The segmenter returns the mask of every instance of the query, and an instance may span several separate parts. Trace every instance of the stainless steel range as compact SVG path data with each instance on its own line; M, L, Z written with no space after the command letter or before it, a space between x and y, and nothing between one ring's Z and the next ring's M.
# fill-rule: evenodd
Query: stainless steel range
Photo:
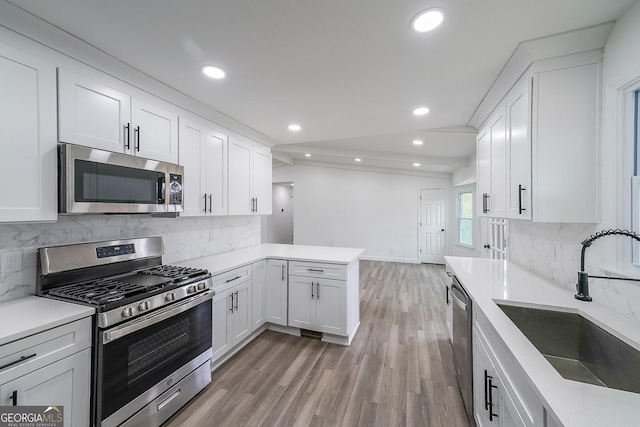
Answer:
M105 427L118 426L158 426L184 405L211 381L212 329L212 277L206 270L162 265L163 244L160 237L111 241L42 248L38 249L38 272L37 295L95 307L93 339L92 412L92 425Z

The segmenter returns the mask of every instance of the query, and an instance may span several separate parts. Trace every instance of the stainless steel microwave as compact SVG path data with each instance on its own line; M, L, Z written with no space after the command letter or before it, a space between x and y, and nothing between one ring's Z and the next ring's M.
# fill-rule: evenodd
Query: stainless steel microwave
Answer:
M183 166L112 152L105 151L71 144L58 144L58 209L61 214L108 213L142 213L175 214L183 211L183 191L182 187L184 170Z

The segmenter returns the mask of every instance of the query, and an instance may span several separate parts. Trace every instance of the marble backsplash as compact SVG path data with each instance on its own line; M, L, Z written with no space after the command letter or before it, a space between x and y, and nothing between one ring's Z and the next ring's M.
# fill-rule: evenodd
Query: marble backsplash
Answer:
M259 216L185 217L175 219L132 215L81 215L77 216L62 216L54 223L0 224L0 252L13 251L22 251L22 270L15 273L0 273L0 301L12 299L35 293L36 273L36 252L39 247L62 245L95 241L154 236L162 236L165 250L163 262L169 264L259 244L261 240L261 222Z
M527 221L510 221L509 260L562 287L575 291L581 256L582 242L600 228L592 224L575 224L535 223ZM613 280L589 279L590 292L595 302L604 305L629 318L640 321L640 284L636 282ZM586 272L598 275L613 275L601 268L606 265L606 251L613 249L611 245L602 243L591 246L588 250L586 260Z

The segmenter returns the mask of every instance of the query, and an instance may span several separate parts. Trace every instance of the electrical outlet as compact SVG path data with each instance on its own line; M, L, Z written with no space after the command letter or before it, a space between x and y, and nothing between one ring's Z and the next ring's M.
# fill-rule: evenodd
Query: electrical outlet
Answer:
M22 252L15 251L13 252L5 252L0 255L0 271L3 273L8 273L17 272L22 270Z

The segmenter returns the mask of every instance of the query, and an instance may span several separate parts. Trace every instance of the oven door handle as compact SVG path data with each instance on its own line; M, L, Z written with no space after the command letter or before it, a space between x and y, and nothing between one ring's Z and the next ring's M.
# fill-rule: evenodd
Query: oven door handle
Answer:
M179 314L209 300L215 295L215 291L208 291L195 296L178 305L174 305L163 310L150 314L139 319L135 319L133 322L122 325L112 330L103 332L103 343L106 344L130 334Z

